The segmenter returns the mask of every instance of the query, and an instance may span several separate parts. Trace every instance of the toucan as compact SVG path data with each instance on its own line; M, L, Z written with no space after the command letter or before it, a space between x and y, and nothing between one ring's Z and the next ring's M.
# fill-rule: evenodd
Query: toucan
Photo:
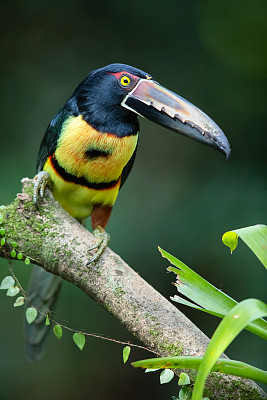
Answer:
M108 244L109 236L105 230L115 201L131 170L135 159L139 132L139 115L166 128L219 150L228 158L230 154L230 148L227 138L215 122L193 104L156 82L151 75L139 69L123 64L115 63L93 71L80 83L71 96L50 122L41 143L37 161L37 171L34 188L34 201L37 205L43 196L45 187L49 184L54 197L68 213L82 223L90 216L93 232L98 239L96 252L88 261L88 267L100 257ZM26 354L29 360L34 361L40 358L43 352L48 330L45 324L45 314L54 307L62 279L47 272L40 267L36 267L33 272L28 291L28 302L43 312L31 325L26 323Z

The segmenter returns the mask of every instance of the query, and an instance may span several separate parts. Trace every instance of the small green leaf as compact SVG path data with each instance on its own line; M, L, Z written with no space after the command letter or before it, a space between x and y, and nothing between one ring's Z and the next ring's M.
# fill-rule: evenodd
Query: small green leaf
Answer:
M182 387L179 393L179 400L191 400L192 396L192 389L188 387L184 386L185 387Z
M26 265L29 265L30 264L30 260L27 256L24 261Z
M26 318L28 323L30 324L36 319L37 315L37 310L34 308L33 307L29 307L28 309L27 307L26 314Z
M0 207L0 211L1 211L5 210L6 206L5 205L1 205Z
M160 375L160 384L164 384L169 382L173 379L174 375L174 372L173 371L169 369L166 369L162 371Z
M251 226L239 229L234 230L234 231L254 253L260 261L265 267L267 269L267 225L258 224L258 225Z
M85 338L84 334L80 333L82 332L77 333L77 332L73 334L73 340L74 342L81 351L83 350L85 343Z
M13 241L12 240L11 245L14 249L15 248L18 246L17 242Z
M180 385L181 386L190 384L190 380L189 376L185 373L181 373L179 378L178 385Z
M145 371L145 373L148 373L156 371L160 369L161 368L150 369L152 368L147 368Z
M56 324L53 328L54 335L60 340L62 336L62 327L60 325Z
M0 287L0 289L7 290L5 289L9 289L9 288L14 286L15 282L14 278L11 276L6 276L2 281Z
M3 222L3 216L4 215L0 214L0 224L4 223Z
M16 251L13 249L10 253L11 257L14 257L12 258L16 257Z
M2 235L2 237L5 233L5 229L4 228L0 228L0 235Z
M6 240L7 239L3 238L1 240L1 246L3 246L5 244Z
M20 291L19 287L17 286L12 286L14 287L10 287L7 291L6 295L10 297L13 297L17 295Z
M23 254L20 252L17 254L17 258L20 260L23 258Z
M14 307L18 307L23 305L25 300L25 298L21 296L19 297L18 297L13 305Z
M238 236L235 232L231 231L224 233L223 237L222 235L222 240L224 244L230 248L231 253L235 250L238 244Z
M48 314L46 316L45 325L48 326L50 325L50 322Z
M130 346L125 346L123 349L123 362L126 363L129 357L131 350Z

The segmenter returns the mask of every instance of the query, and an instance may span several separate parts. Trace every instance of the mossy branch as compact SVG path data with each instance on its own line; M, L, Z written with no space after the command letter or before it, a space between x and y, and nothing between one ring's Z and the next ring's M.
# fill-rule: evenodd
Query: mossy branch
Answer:
M0 246L0 257L10 259L11 241L16 241L18 245L18 250L30 258L32 262L72 283L81 289L109 312L118 320L146 346L161 356L182 355L203 355L208 344L208 338L185 316L172 304L162 296L125 263L121 258L108 248L97 262L90 266L86 265L90 256L88 250L96 241L95 237L61 208L54 200L50 191L46 190L45 199L40 203L38 211L32 202L33 181L27 178L23 180L23 192L18 194L16 199L2 211L6 241L5 245ZM211 399L246 399L250 400L267 399L266 395L254 382L232 376L212 373L209 378L206 387L206 395ZM194 378L195 372L189 371L190 378Z

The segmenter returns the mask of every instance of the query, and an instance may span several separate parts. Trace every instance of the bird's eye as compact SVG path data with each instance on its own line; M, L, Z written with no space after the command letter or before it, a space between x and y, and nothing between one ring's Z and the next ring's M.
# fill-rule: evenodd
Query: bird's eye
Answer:
M129 76L125 75L124 75L120 78L120 82L122 86L128 86L131 82L131 80Z

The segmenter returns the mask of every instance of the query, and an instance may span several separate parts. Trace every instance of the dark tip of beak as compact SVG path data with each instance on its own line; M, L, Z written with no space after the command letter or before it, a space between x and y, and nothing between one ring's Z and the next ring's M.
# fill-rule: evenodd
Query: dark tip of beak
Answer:
M214 141L215 145L216 146L212 146L220 151L225 155L227 161L229 158L231 153L231 149L229 143L228 143L224 145L222 145L222 144L215 141L214 140L213 138L210 138L211 141Z
M176 114L175 118L182 122L185 125L189 125L193 129L197 131L197 133L190 136L195 140L202 142L207 145L211 146L224 154L227 161L229 158L231 153L231 149L228 141L225 135L221 129L208 117L209 121L209 126L210 130L209 131L205 131L191 121L186 121ZM201 136L198 134L202 135L203 140L201 140Z
M229 158L231 153L231 149L228 141L226 137L219 127L219 133L218 131L217 135L210 135L209 132L205 133L206 132L202 133L208 139L210 143L206 143L221 152L225 155L227 161Z

